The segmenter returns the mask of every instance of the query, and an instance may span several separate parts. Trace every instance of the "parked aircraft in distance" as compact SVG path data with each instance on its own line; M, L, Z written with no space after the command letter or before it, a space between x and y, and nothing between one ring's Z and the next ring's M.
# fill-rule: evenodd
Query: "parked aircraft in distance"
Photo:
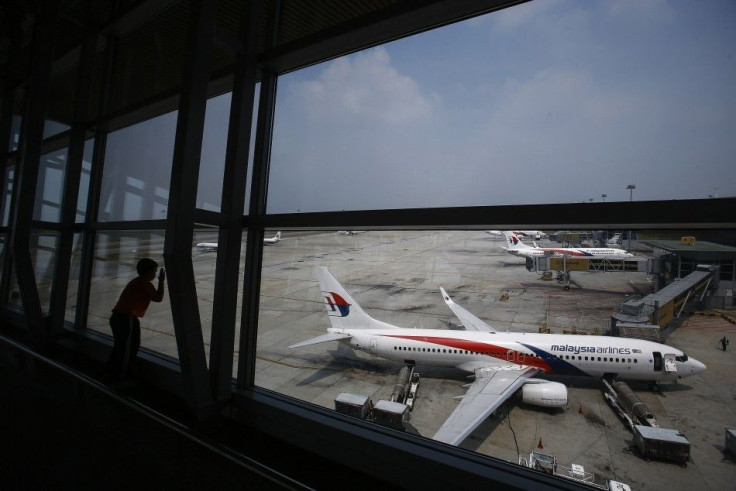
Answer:
M618 260L625 259L633 257L633 254L618 248L561 248L533 247L523 243L519 237L514 233L504 231L503 233L506 238L507 247L502 247L510 254L528 258L538 257L547 255L560 256L564 255L573 257L602 259L603 258Z
M326 334L289 346L294 348L334 341L375 356L409 365L425 365L456 368L474 374L474 380L456 408L432 438L457 446L494 411L521 387L523 402L544 407L561 407L567 404L567 389L563 383L532 378L539 373L630 379L652 381L672 381L704 371L705 365L673 347L645 340L587 335L563 335L516 332L498 332L464 308L454 303L444 289L440 287L444 301L462 323L464 330L419 329L398 327L375 319L367 314L324 266L316 270L322 296L331 325Z
M548 238L548 235L542 231L538 230L514 230L508 232L512 232L518 236L524 236L532 238L532 239L539 240ZM497 230L489 230L488 233L492 235L497 236L503 237L504 232Z
M276 244L281 241L281 233L279 230L274 237L270 238L264 238L264 245L272 245Z
M606 244L615 246L620 244L622 239L621 238L622 234L617 232L612 237L607 240Z
M218 242L201 242L196 244L196 247L203 252L210 252L218 250ZM270 238L263 238L264 245L273 245L281 241L281 233L279 230L274 237Z

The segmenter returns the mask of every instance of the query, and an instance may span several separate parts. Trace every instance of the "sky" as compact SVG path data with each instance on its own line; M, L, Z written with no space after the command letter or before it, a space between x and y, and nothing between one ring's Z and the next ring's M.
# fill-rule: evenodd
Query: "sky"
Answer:
M736 196L736 28L736 1L613 0L609 1L538 0L417 35L279 77L269 191L268 213L339 210L611 201L681 199Z

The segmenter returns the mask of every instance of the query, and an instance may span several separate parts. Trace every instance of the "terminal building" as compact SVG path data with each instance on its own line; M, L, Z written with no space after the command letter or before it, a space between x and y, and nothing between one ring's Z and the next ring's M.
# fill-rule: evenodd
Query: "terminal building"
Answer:
M274 190L269 184L280 170L272 166L278 82L317 64L484 15L521 7L522 0L347 0L343 1L223 0L9 1L0 4L0 160L3 164L0 235L0 386L1 488L6 489L78 488L207 489L331 489L335 487L438 489L578 489L578 485L516 465L373 424L256 386L255 376L264 240L278 230L471 230L533 228L555 230L734 229L735 198L527 205L507 204L383 209L363 205L375 189L357 178L335 209L273 211L269 206ZM142 250L156 255L167 271L165 303L170 307L160 323L176 345L158 345L153 336L137 355L135 377L139 385L123 392L105 384L102 376L113 341L107 322L111 304L135 269L134 259ZM683 278L700 263L719 264L722 286L734 276L733 250L697 252L652 241L668 258L662 274ZM191 246L208 233L218 243L215 271L194 271ZM197 294L205 287L214 295L207 312L200 311ZM295 179L289 192L295 195L316 193ZM199 192L203 182L212 181L218 192L205 196ZM288 123L319 127L308 118ZM432 73L451 72L453 67L433 67Z

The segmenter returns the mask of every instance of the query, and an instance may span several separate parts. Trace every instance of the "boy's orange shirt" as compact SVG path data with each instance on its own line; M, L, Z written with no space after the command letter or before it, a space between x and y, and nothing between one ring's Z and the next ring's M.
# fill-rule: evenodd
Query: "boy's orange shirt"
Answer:
M115 314L133 315L139 318L143 317L151 301L160 302L163 300L163 292L159 293L151 282L139 276L130 281L123 290L117 303L112 311Z

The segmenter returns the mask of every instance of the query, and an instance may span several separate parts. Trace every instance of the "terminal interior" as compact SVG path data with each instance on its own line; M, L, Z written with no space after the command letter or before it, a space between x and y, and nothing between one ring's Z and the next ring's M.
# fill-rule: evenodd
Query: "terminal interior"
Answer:
M447 152L450 171L422 167L382 140L348 140L366 124L386 138L409 113L392 111L407 98L390 97L391 104L373 107L354 92L345 96L349 107L369 115L354 127L319 103L335 87L328 84L368 61L386 69L386 43L405 41L440 49L422 37L504 14L507 28L524 19L526 8L546 8L535 2L508 0L360 0L305 2L282 0L130 0L108 1L5 1L0 10L0 155L4 164L0 218L0 420L2 489L243 489L369 489L465 489L500 486L512 489L588 489L583 485L482 452L488 443L452 447L426 438L437 415L416 424L416 431L401 431L335 411L338 389L323 390L335 374L347 372L354 391L392 383L400 367L382 362L332 361L321 346L299 354L284 347L324 332L326 320L313 274L315 266L330 266L382 319L444 329L453 322L437 290L440 280L478 316L524 332L572 331L585 334L618 334L659 340L671 333L676 319L697 309L732 310L736 257L736 197L709 196L635 199L646 183L620 185L621 201L571 198L575 185L550 201L537 201L524 183L498 184L499 195L508 188L521 199L487 197L488 202L466 200L465 190L485 186L486 177L462 176L463 148ZM105 383L106 364L113 344L109 313L142 257L152 257L166 272L165 297L141 318L142 334L129 385L115 387ZM537 240L542 246L603 247L611 237L638 256L630 264L600 261L564 270L568 284L543 280L543 265L511 259L488 230L577 231ZM333 148L354 144L355 163L377 148L398 156L396 161L365 166L341 160L328 168L316 138L327 131ZM417 369L438 394L460 395L461 375L445 386L446 371ZM412 91L413 84L391 67L386 92ZM407 134L408 149L433 148L428 136ZM560 294L570 299L563 321L549 313ZM458 68L428 64L426 79L439 78ZM308 94L304 112L285 113L293 97ZM291 163L284 135L302 135ZM396 52L396 62L415 63L412 45ZM426 118L430 98L416 102L416 125ZM541 292L534 282L548 288L526 307L521 291ZM464 137L448 122L440 131L464 143ZM290 378L295 369L317 366L320 373ZM497 161L489 164L500 181L509 166ZM330 62L322 77L297 78ZM412 170L406 181L393 183L403 165ZM534 163L535 181L544 181L543 166ZM601 304L575 297L590 291ZM497 70L507 70L506 61L497 60ZM330 126L318 118L330 113Z

